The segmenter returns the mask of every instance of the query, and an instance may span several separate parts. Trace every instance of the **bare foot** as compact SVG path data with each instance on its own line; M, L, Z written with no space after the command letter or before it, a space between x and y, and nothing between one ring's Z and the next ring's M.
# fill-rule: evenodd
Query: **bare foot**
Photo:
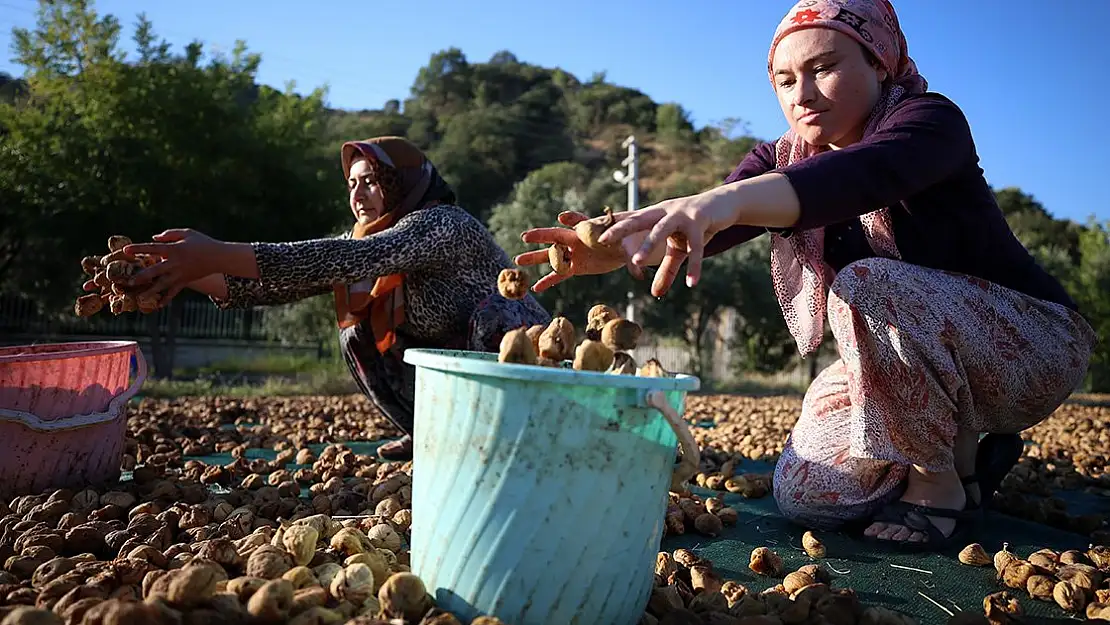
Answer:
M929 473L918 467L912 467L907 479L907 488L900 501L914 504L942 509L961 510L965 507L967 500L966 492L955 470L938 473ZM901 542L922 542L927 540L927 534L898 524L875 522L864 531L865 536ZM927 516L927 519L946 537L955 530L956 519Z

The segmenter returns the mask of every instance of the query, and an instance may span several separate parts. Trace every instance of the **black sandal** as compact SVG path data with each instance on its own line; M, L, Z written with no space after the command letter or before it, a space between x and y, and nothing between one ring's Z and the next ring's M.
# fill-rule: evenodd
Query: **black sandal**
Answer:
M980 483L979 477L975 474L960 479L968 498L962 510L935 508L897 500L889 503L870 519L867 526L877 522L904 527L914 532L924 532L928 540L921 541L897 540L866 536L861 536L865 541L878 545L884 545L903 551L915 552L928 551L939 551L966 540L967 535L978 525L983 513L982 503L976 503L971 500L970 493L966 493L970 485ZM948 518L957 521L950 535L944 535L928 517Z
M873 544L886 546L900 550L913 552L930 551L940 551L963 541L979 516L980 509L976 507L962 510L945 509L923 506L900 501L893 501L883 508L871 519L872 523L878 522L904 527L916 532L924 532L928 539L924 541L917 541L886 539L875 537L863 536L864 540ZM951 518L957 521L951 534L946 536L932 523L929 517Z

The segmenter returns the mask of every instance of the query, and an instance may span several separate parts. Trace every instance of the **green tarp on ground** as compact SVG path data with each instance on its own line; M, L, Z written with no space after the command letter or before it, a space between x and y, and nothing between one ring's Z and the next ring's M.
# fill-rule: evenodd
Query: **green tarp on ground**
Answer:
M994 567L972 567L958 563L957 556L963 544L937 554L913 554L899 552L836 533L816 532L827 548L827 557L821 561L833 570L833 587L851 587L865 603L885 606L913 616L923 624L945 623L950 615L960 610L981 612L983 597L1003 589L996 580ZM704 496L717 495L741 514L738 525L726 529L720 537L708 538L691 533L665 539L663 547L668 550L686 548L711 561L723 577L742 583L751 590L764 590L781 581L754 574L748 567L751 550L761 546L772 548L782 557L787 571L815 562L801 549L801 536L804 530L780 517L773 498L746 499L739 495L694 489L697 494ZM1084 537L993 512L976 535L971 536L967 542L980 542L991 555L1007 541L1011 551L1023 557L1041 548L1086 550L1089 541ZM1014 591L1029 617L1029 623L1075 622L1053 603L1033 600L1023 591ZM769 471L765 466L755 470Z
M981 611L984 596L1002 589L992 567L973 567L960 564L956 557L963 544L939 554L908 554L882 548L842 534L821 532L820 537L827 547L828 557L822 560L833 575L833 587L852 587L865 603L885 606L913 616L923 625L944 624L952 611ZM748 567L750 551L762 545L774 549L783 559L787 572L813 562L800 547L803 528L793 525L780 516L773 498L747 499L738 494L713 492L697 488L692 490L703 497L718 496L740 513L738 525L726 528L720 537L709 538L692 532L664 539L662 550L685 548L712 562L721 575L759 592L782 581L754 574ZM1023 557L1041 548L1086 550L1089 542L1085 537L993 512L985 525L968 542L980 542L991 555L1008 541L1010 550ZM1076 622L1053 603L1033 600L1024 591L1014 591L1032 624ZM384 441L343 443L357 454L373 455ZM766 463L746 462L736 469L740 472L768 473L774 468ZM233 459L228 453L190 458L213 464L229 464ZM270 449L249 449L246 454L247 459L277 457ZM1084 499L1084 505L1106 507L1110 502ZM326 445L308 445L318 454ZM288 465L290 471L299 465Z

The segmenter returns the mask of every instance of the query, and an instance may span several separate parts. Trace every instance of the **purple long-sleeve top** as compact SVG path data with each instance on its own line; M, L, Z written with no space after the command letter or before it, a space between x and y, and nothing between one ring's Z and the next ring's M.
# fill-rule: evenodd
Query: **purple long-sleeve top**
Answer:
M837 272L852 261L875 256L864 236L858 216L889 205L895 240L904 262L976 276L1034 297L1076 309L1076 304L1056 279L1046 272L1012 233L981 170L969 125L961 110L947 98L934 92L907 97L891 109L873 132L853 145L837 150L827 151L777 169L773 142L759 143L724 182L730 183L774 171L787 176L800 200L800 217L793 227L794 231L825 226L825 259ZM707 257L756 237L768 229L738 224L719 233L706 246Z

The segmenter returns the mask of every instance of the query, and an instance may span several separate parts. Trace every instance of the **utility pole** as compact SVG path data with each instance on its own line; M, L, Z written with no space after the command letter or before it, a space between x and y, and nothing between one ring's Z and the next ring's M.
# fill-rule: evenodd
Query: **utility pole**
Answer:
M634 211L639 208L638 183L639 178L638 169L638 148L635 136L631 134L621 145L628 150L628 156L621 162L622 166L627 167L627 172L623 170L617 170L613 171L613 177L618 183L627 186L627 211ZM630 290L627 294L626 319L635 322L635 312L633 302L633 294Z

